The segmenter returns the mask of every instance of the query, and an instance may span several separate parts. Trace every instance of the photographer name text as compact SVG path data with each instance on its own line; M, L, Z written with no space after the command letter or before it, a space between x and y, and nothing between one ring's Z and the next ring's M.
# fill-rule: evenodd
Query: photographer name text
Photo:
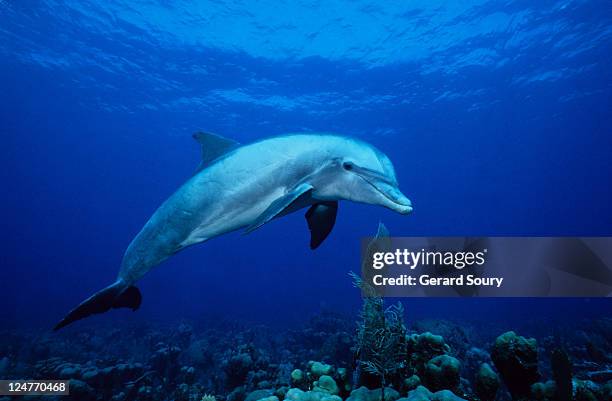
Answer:
M372 268L377 274L372 275L372 284L377 287L385 286L482 286L499 288L503 285L504 277L482 277L480 273L484 270L488 250L484 249L477 251L432 251L423 249L416 251L405 249L397 249L392 252L376 252L372 254ZM409 269L411 274L402 274L391 277L383 275L381 270L387 267L393 267ZM460 271L470 267L475 274L461 274L449 276L449 272ZM414 271L418 268L428 268L429 272L418 274Z

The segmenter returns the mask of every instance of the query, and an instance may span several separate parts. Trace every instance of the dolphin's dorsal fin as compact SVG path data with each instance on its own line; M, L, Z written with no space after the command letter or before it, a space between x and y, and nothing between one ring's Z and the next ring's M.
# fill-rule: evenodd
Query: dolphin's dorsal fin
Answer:
M211 161L216 159L222 155L237 147L239 143L235 141L216 134L204 132L195 132L192 136L201 146L202 158L201 162L196 171L199 172L208 165Z

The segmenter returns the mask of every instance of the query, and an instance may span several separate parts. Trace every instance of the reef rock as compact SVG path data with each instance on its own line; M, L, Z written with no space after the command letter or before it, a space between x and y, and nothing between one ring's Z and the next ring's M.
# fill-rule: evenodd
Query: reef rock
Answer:
M274 395L280 400L284 400L286 394L289 389L287 386L281 386L274 391Z
M214 359L212 353L209 351L211 347L209 343L206 339L202 339L197 341L192 342L186 350L183 357L187 363L199 368L205 368L214 363Z
M111 388L123 386L127 382L135 379L141 375L143 371L143 368L142 364L137 363L133 364L119 364L115 366L111 366L101 369L99 369L93 365L85 367L81 376L82 380L95 387L109 387Z
M245 386L240 386L235 388L227 395L226 400L227 401L241 401L245 400L246 396L246 390Z
M303 391L296 388L292 388L288 390L285 396L285 401L343 401L339 396L317 391Z
M540 383L542 382L534 383L531 387L531 395L530 399L538 401L551 401L555 398L556 390L555 381L548 381L545 383Z
M187 384L193 384L195 380L195 370L193 367L183 366L180 371L183 377L184 382Z
M306 383L306 377L304 373L301 369L294 369L291 373L291 384L295 387L299 388L303 388Z
M433 393L426 388L422 386L418 386L416 389L409 392L407 397L398 399L397 401L466 401L466 400L457 396L452 392L448 390L443 390Z
M351 389L351 385L348 372L346 368L338 368L336 372L337 374L338 384L342 391L348 393Z
M572 389L573 387L573 393L568 400L583 401L596 401L603 400L607 401L611 399L605 388L587 380L573 380ZM560 401L564 399L562 395L559 394L559 389L557 384L554 380L550 380L544 383L539 382L532 385L529 400L540 401Z
M600 389L598 385L591 381L587 380L573 380L574 398L575 401L589 401L604 400L609 401L611 398L603 398L605 395L600 393L605 390Z
M413 375L403 380L402 387L403 392L408 392L414 390L421 385L421 381L418 375Z
M476 375L475 382L475 391L481 401L494 401L500 384L499 379L497 375L488 363L482 363Z
M311 377L316 380L322 375L326 375L331 376L334 370L333 366L321 362L313 361L309 361L308 366Z
M178 362L178 358L181 352L181 348L164 344L161 342L155 346L156 350L150 357L149 362L152 367L166 377L173 377L180 371L180 366Z
M244 401L256 401L267 398L271 397L273 394L273 390L267 389L259 389L261 390L256 390L252 392L247 395Z
M449 352L450 348L444 341L443 337L429 332L426 332L421 334L413 334L407 337L407 354L410 355L409 362L411 367L415 369L418 374L422 374L424 370L426 363L436 356L443 355Z
M441 355L431 359L425 366L425 370L424 381L427 388L433 391L444 390L442 389L455 390L458 388L460 381L460 361L453 357L448 355Z
M491 357L504 382L511 394L513 399L519 399L528 398L531 392L531 385L537 382L540 376L538 370L537 343L535 339L531 338L528 339L518 335L511 330L499 336L496 340L492 350Z
M72 379L69 383L70 392L70 396L77 400L89 401L93 401L97 399L96 393L93 388L86 383L80 380Z
M57 367L55 372L57 377L60 379L66 380L72 378L80 377L81 373L81 366L78 364L68 363L64 363Z
M443 337L445 343L451 347L455 356L463 361L466 353L470 347L471 340L476 337L477 333L473 332L470 328L460 324L446 320L436 319L426 319L415 322L413 327L416 332L429 332Z
M233 388L238 386L244 382L251 369L253 368L254 363L252 357L247 353L242 352L231 356L223 362L223 367L226 377L226 381L229 388Z
M468 349L463 358L458 358L461 360L462 370L466 372L478 372L482 364L485 363L489 364L490 367L492 364L489 351L478 347L472 347Z
M371 389L371 390L364 386L357 389L353 390L350 395L346 401L381 401L381 394L382 392L380 388L375 389ZM385 394L384 401L395 401L399 399L400 395L397 391L390 387L386 387L384 392Z
M279 399L278 397L273 395L273 396L266 397L259 400L260 401L279 401Z
M333 395L338 395L340 391L339 388L333 378L327 375L322 375L318 380L314 382L314 386L313 391L318 391L327 393Z

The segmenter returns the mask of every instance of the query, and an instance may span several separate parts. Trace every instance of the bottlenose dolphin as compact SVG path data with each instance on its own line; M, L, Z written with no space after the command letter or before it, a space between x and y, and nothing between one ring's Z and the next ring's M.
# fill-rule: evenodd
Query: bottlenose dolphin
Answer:
M311 235L310 246L313 250L323 242L334 226L339 200L345 200L383 206L405 215L412 211L411 201L400 192L392 163L387 156L369 144L350 138L329 134L293 134L265 139L242 147L236 142L213 134L200 132L193 135L202 147L202 161L195 174L160 206L132 241L125 252L116 282L91 296L71 311L55 326L56 330L87 316L122 307L137 310L143 297L133 284L154 267L182 249L245 227L247 234L273 219L309 206L305 215Z

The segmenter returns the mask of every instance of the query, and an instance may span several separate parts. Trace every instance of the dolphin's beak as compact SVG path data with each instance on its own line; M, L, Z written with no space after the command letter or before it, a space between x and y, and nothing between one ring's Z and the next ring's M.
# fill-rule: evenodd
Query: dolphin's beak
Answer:
M401 192L397 186L391 184L386 182L378 181L379 182L370 183L387 199L382 205L392 210L402 214L407 214L413 211L412 202Z
M395 180L391 180L382 174L365 168L353 167L354 172L358 174L361 178L373 187L382 197L382 202L377 202L375 203L402 214L408 214L413 210L411 201L400 191Z

